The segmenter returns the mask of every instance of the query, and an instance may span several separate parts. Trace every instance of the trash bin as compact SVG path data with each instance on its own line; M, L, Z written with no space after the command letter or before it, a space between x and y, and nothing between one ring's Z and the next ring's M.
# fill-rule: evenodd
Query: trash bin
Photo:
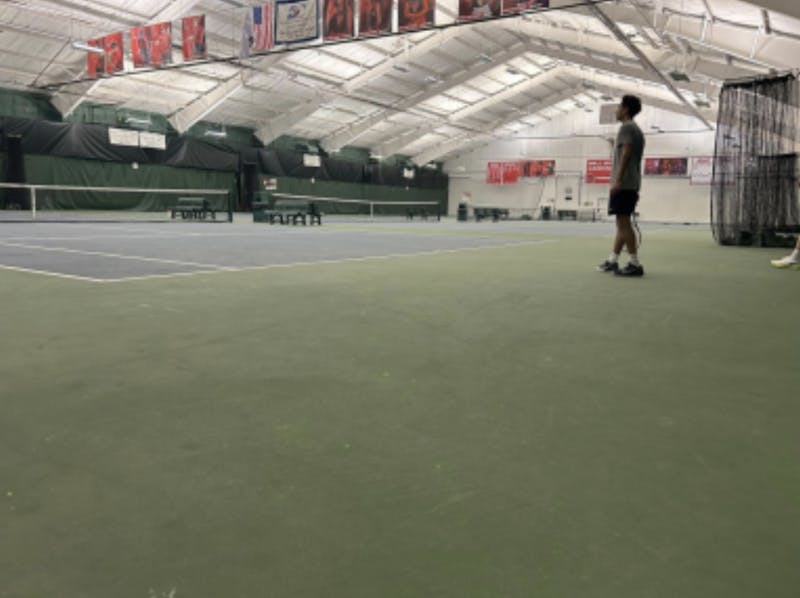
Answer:
M458 203L457 216L457 221L467 221L468 217L468 208L467 203Z
M542 208L541 215L541 219L544 220L550 220L551 216L551 207L549 206L545 206L543 207Z

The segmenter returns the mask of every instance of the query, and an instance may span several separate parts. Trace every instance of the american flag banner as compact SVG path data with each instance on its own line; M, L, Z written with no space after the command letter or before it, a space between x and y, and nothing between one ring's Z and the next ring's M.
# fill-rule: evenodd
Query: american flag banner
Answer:
M306 42L315 40L319 38L319 0L276 0L275 39L277 44L282 44Z
M241 50L240 55L247 58L252 52L256 52L268 50L274 47L273 20L274 17L273 6L271 2L252 7L246 12L243 26Z

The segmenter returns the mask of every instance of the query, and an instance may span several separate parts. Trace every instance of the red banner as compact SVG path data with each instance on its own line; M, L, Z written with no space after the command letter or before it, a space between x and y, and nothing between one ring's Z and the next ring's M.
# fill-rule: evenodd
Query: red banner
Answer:
M323 40L333 40L354 37L354 0L325 0L324 8L323 31Z
M459 21L468 21L500 16L501 12L501 0L459 0Z
M122 33L114 33L101 38L88 40L88 45L102 49L104 53L87 53L87 69L89 77L93 78L103 74L112 74L123 70L124 65L123 58L123 44Z
M360 4L359 37L377 35L391 32L392 24L392 0L361 0Z
M549 0L502 0L502 15L517 14L526 11L538 8L545 8L549 7Z
M688 173L688 158L647 158L645 161L645 175L654 176L686 176Z
M585 182L588 184L610 184L610 182L613 166L612 160L606 159L599 160L587 160L586 167Z
M514 184L518 182L521 172L521 166L520 162L503 162L502 183L505 184Z
M434 14L435 0L398 0L398 25L399 31L411 31L433 26L434 22Z
M207 58L207 49L205 31L205 15L186 17L182 19L182 43L183 57L185 61L203 59Z
M87 55L87 66L88 76L91 78L96 78L98 74L103 74L105 71L105 54L90 52ZM96 47L104 50L104 38L90 39L86 42L89 46Z
M534 160L532 161L524 161L520 162L522 171L521 176L526 177L540 177L553 176L555 173L555 160Z
M487 171L486 184L502 184L503 180L503 162L488 162L487 167Z
M134 67L161 66L172 63L171 48L172 26L170 21L146 26L130 28L131 51Z

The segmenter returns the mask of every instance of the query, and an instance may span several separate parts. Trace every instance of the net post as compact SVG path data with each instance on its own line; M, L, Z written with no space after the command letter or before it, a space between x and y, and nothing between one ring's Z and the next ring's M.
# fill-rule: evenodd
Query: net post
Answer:
M228 222L231 223L233 222L233 194L229 191L227 195L228 200L227 203L228 211L227 209Z
M32 220L36 220L36 205L37 201L36 194L36 187L34 186L30 188L31 196L31 210Z
M370 218L371 220L374 219L374 202L370 201L369 205L370 213Z

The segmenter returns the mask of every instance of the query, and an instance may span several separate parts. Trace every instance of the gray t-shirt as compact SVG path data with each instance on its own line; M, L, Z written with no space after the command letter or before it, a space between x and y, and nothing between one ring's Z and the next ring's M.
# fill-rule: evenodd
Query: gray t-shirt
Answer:
M621 125L616 140L614 151L612 175L612 186L617 180L618 170L622 155L623 145L632 145L632 155L627 168L620 178L620 189L627 190L639 191L641 186L642 159L645 146L645 137L635 122L630 121Z

